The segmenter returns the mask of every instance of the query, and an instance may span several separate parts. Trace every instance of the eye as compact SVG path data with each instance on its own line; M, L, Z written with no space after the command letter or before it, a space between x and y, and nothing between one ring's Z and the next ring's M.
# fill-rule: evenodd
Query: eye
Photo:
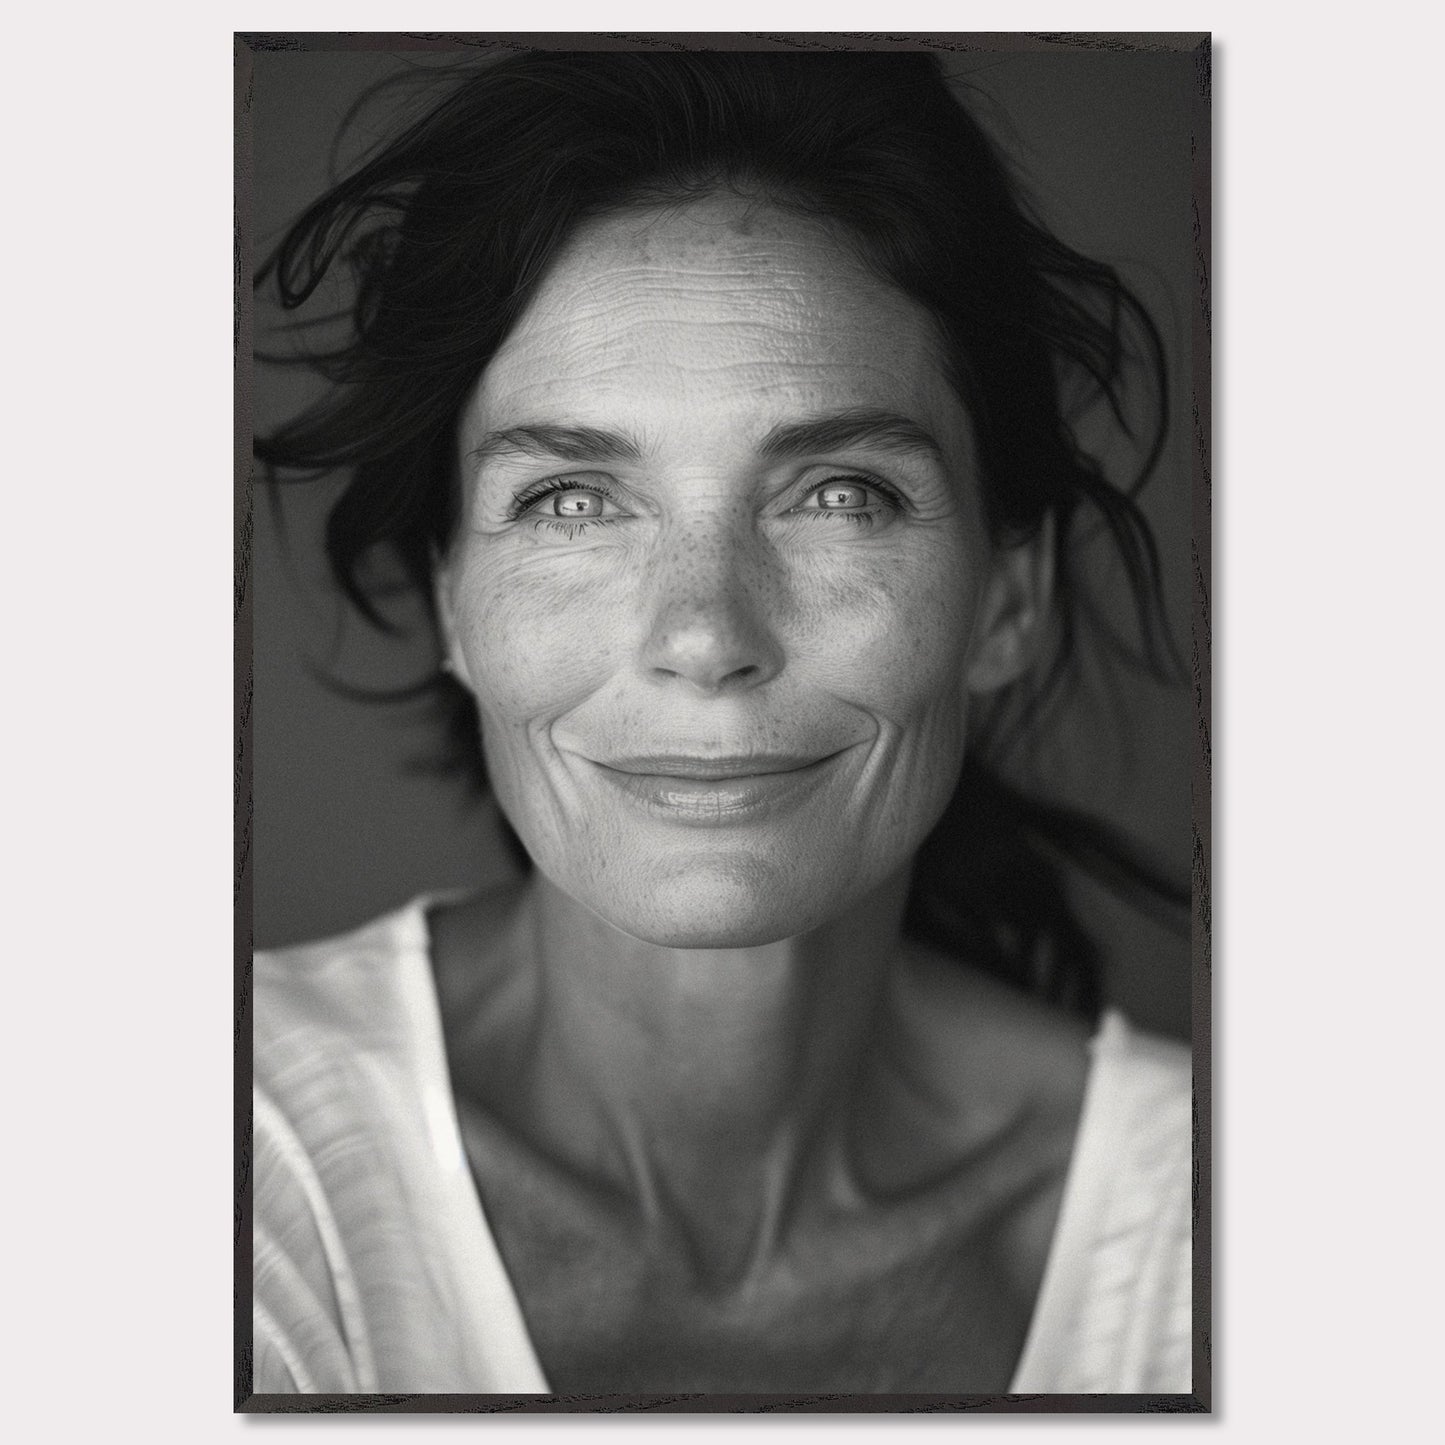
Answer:
M855 522L876 522L903 510L901 499L892 489L874 479L848 475L834 476L827 478L808 492L800 504L791 509L793 514L811 520L843 519Z
M557 522L583 524L608 521L628 515L613 499L610 488L601 478L582 481L575 477L553 477L525 488L511 501L507 514L512 521L527 515L543 523Z

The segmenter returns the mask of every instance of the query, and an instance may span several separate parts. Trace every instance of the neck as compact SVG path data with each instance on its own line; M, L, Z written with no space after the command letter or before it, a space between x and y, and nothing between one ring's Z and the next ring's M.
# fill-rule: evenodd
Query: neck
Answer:
M757 947L730 949L674 949L642 942L611 927L537 875L523 902L521 964L531 977L525 1050L513 1077L518 1120L532 1140L573 1171L631 1196L649 1225L680 1225L689 1236L714 1235L718 1267L733 1275L775 1242L807 1171L825 1142L837 1138L879 1023L886 982L898 954L907 875L889 881L841 917L813 933Z

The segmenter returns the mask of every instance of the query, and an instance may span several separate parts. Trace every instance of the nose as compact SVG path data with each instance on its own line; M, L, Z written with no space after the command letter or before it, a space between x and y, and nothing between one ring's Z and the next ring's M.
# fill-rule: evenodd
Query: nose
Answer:
M662 555L655 557L649 619L641 656L642 667L658 681L685 683L707 695L746 690L765 684L782 670L785 656L776 630L778 606L777 587L761 554L764 544L752 534L750 520L717 518L707 524L682 527L664 540Z

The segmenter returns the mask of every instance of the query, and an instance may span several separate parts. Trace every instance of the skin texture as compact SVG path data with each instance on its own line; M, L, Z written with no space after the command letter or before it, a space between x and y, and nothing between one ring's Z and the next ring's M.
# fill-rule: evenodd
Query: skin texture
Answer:
M688 209L601 221L578 235L473 394L462 421L463 520L441 591L456 663L479 699L489 775L505 810L540 868L567 893L630 934L670 946L711 947L772 941L814 927L906 866L958 779L970 689L993 689L1017 668L1040 606L1037 551L995 557L984 524L967 417L944 380L927 314L868 274L820 225L723 197ZM839 757L823 786L767 826L686 830L627 805L595 767L623 750L711 756L766 752ZM772 429L823 415L864 411L900 414L938 440L941 456L861 444L770 463L762 446ZM549 424L597 428L633 440L639 457L591 462L505 450L474 456L490 433ZM606 508L597 519L558 518L550 497L513 516L528 488L556 478L576 483L564 498ZM866 506L835 513L818 505L823 484L865 487Z
M1085 1072L1082 1027L902 945L901 919L912 855L954 790L971 701L1023 669L1048 602L1047 542L1000 552L985 532L968 419L946 382L928 315L868 272L823 225L730 196L602 219L577 232L471 396L458 429L463 515L437 586L452 665L477 695L490 779L540 871L519 891L433 911L433 949L454 1085L480 1188L550 1382L563 1389L1004 1388L1023 1341L1069 1157ZM732 760L722 781L629 785L612 770L637 752ZM762 806L731 806L779 756L810 765L804 785L761 784ZM840 416L853 434L798 431Z

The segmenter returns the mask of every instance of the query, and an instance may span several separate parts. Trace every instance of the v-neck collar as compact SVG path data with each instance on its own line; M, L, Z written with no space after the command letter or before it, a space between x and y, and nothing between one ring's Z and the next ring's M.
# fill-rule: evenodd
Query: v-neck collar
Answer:
M437 892L420 897L397 915L403 954L409 965L402 981L418 1020L418 1078L448 1214L449 1233L461 1281L478 1281L478 1287L459 1290L463 1318L457 1324L466 1334L466 1356L488 1364L484 1374L494 1375L503 1360L516 1393L553 1393L526 1325L524 1313L472 1176L451 1083L432 959L428 911L454 895ZM1128 1033L1128 1025L1116 1010L1106 1010L1089 1044L1090 1059L1079 1118L1060 1207L1021 1355L1013 1372L1008 1394L1035 1393L1033 1381L1052 1374L1067 1337L1065 1307L1076 1292L1076 1273L1086 1259L1099 1201L1098 1181L1108 1176L1108 1157L1115 1144L1107 1101L1108 1059Z

